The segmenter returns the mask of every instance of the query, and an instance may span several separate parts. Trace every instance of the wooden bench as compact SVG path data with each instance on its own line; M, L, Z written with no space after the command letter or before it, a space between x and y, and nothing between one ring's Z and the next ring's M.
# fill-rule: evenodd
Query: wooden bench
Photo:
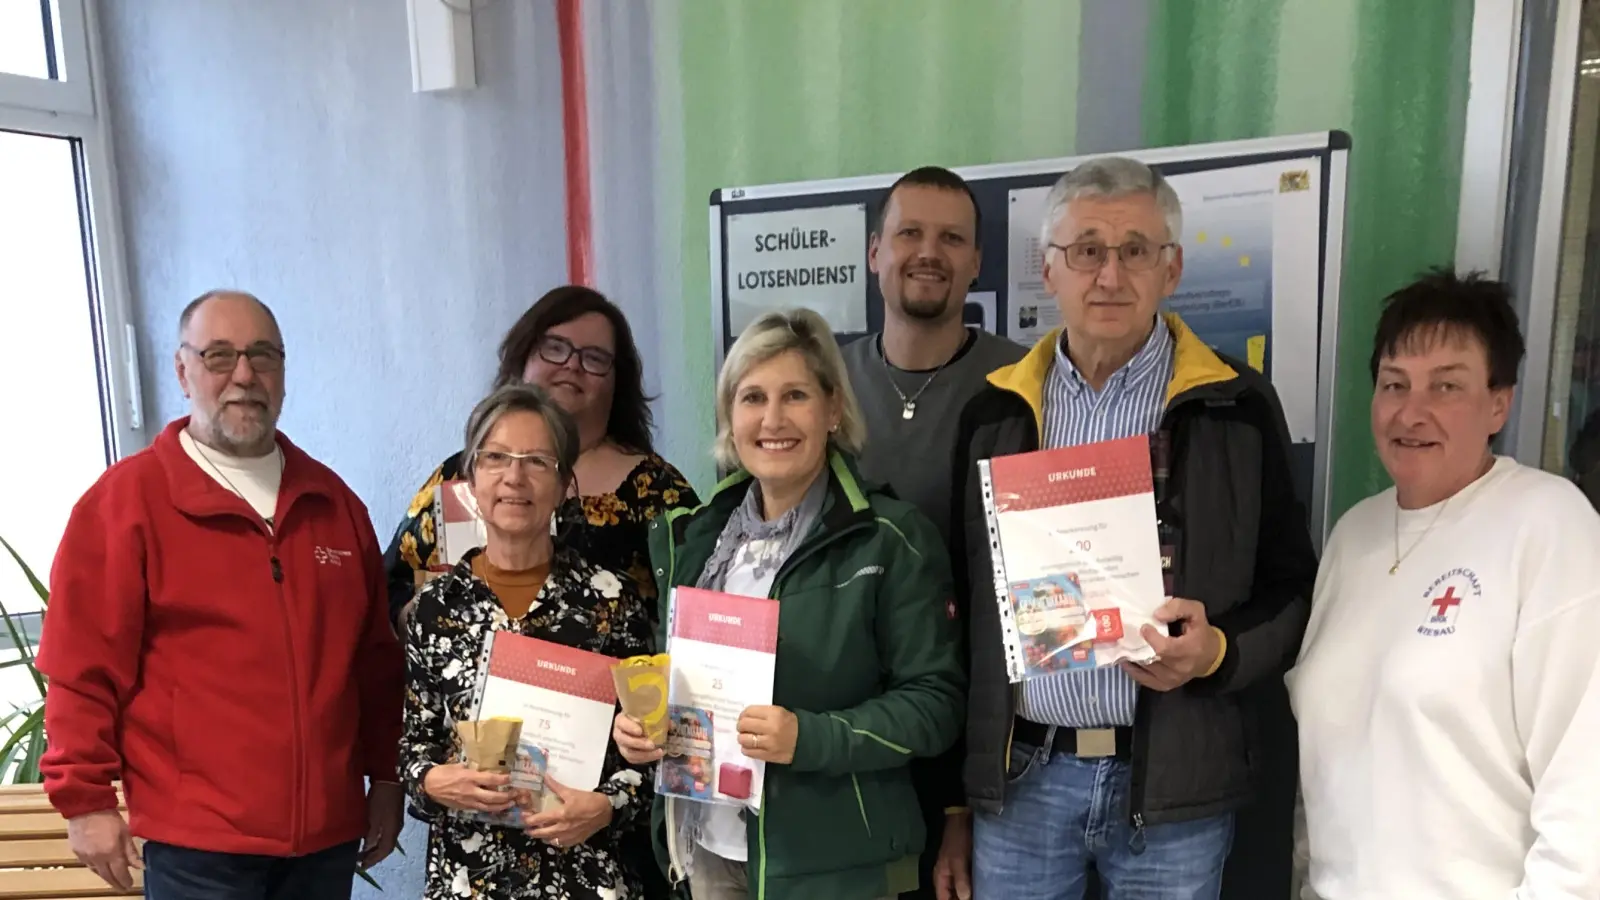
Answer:
M135 889L129 895L118 892L77 860L68 844L66 820L55 811L39 785L2 785L0 789L0 900L62 900L66 898L86 898L142 895L141 873L134 871Z

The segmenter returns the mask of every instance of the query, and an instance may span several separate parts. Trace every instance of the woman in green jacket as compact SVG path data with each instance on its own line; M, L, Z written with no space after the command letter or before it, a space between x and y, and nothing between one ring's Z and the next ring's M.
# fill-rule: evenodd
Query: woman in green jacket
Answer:
M666 626L673 587L688 586L781 601L773 705L746 708L737 723L742 753L767 765L759 812L658 796L653 817L657 848L673 882L688 878L694 900L876 900L914 889L925 832L907 764L916 756L934 757L955 743L965 721L965 683L951 607L952 587L948 555L932 524L915 508L859 480L853 460L866 435L832 330L815 312L765 314L750 325L730 350L717 384L717 460L732 475L695 511L675 511L652 526L649 544ZM661 757L635 721L619 715L615 739L626 758L641 764Z

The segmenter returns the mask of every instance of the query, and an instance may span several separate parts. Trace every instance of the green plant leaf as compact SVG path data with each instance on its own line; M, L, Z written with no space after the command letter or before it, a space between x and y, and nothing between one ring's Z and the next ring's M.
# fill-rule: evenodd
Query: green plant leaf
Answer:
M0 613L13 646L18 652L19 658L27 661L29 673L36 685L42 700L46 692L46 685L42 675L33 663L34 657L33 648L23 632L18 629L17 624L0 598ZM39 597L42 604L47 604L48 592L16 551L4 538L0 536L0 542L22 570Z
M0 746L0 773L6 774L10 783L37 783L39 779L37 767L36 743L37 753L42 754L43 740L44 708L42 702L28 712L25 718L11 731L4 744ZM29 756L34 756L30 772Z
M35 575L31 569L22 559L16 550L0 535L0 546L4 547L21 569L40 600L42 606L47 607L49 594L48 590Z
M41 701L46 694L46 685L43 677L36 667L32 648L23 633L19 631L11 615L1 600L0 603L0 616L4 621L5 627L14 648L18 651L19 661L26 664L28 671L38 690Z
M14 783L42 784L42 775L39 766L43 754L47 747L42 719L39 727L33 729L27 743L27 752L18 770L14 775Z
M383 890L381 884L374 879L365 869L358 866L356 873L360 878L379 891Z

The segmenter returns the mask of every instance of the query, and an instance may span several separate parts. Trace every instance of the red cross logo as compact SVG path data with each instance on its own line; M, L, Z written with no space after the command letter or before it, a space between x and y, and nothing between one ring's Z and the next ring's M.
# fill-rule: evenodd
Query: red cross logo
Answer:
M1447 589L1443 596L1436 598L1431 602L1431 607L1435 610L1434 619L1443 619L1448 613L1451 608L1459 605L1461 598L1455 595L1453 585Z

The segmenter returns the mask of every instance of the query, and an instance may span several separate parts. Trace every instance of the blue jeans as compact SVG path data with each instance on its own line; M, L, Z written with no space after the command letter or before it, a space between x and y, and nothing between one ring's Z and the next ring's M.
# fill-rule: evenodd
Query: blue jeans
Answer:
M1224 865L1233 837L1234 817L1231 813L1188 822L1148 825L1136 831L1129 822L1126 810L1130 766L1111 758L1090 759L1013 744L1010 772L1019 773L1007 786L1003 811L999 816L975 816L973 855L974 897L980 900L1082 900L1091 863L1099 875L1107 900L1218 900Z
M286 858L202 851L149 841L144 844L144 895L151 900L350 900L360 843L348 843L301 857Z

